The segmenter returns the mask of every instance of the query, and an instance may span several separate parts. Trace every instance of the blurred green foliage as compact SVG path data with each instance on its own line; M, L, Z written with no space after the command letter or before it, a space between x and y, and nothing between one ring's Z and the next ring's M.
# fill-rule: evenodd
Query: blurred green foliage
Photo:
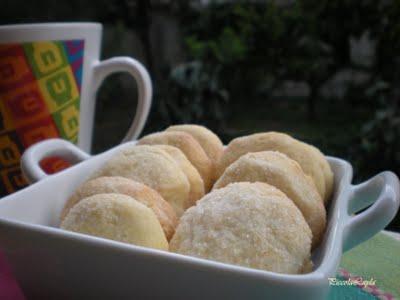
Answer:
M384 169L400 170L399 125L398 103L399 97L399 57L400 25L396 16L400 16L400 1L311 1L303 0L280 6L271 1L266 4L212 4L201 10L186 9L181 16L189 59L187 63L172 72L172 79L175 84L190 91L190 95L184 95L202 103L216 106L215 115L209 117L220 121L222 134L230 139L229 128L225 128L227 115L238 112L262 110L266 113L263 126L267 131L270 121L267 114L279 106L278 102L303 102L306 112L303 122L309 125L305 127L299 124L295 127L282 124L273 128L289 131L321 147L324 151L350 159L356 166L356 175L360 179ZM349 79L339 87L345 90L340 97L332 95L327 97L320 91L340 70L349 70L363 78L356 80ZM309 88L309 94L300 100L287 97L276 97L273 92L287 80L305 82ZM363 55L363 47L372 47L373 56L367 58L366 62L352 57L351 40L361 41L359 57ZM280 111L282 120L297 114L296 106L290 104ZM362 45L363 36L368 36L371 45ZM198 119L192 117L192 121L205 122L201 114ZM175 76L178 70L186 76L186 80L182 80L182 74ZM202 81L204 77L208 79L208 88Z
M192 116L189 120L184 117L175 121L208 122L213 119L212 125L227 140L237 135L271 129L287 131L320 147L327 153L349 159L355 167L356 182L389 168L400 174L400 118L398 106L399 98L399 58L400 24L398 20L400 9L400 1L312 1L302 0L287 6L279 6L271 2L264 4L215 4L201 10L187 10L181 17L189 59L187 63L172 71L172 83L186 91L183 97L188 100L181 102L173 93L169 101L187 104L192 99L203 107L212 106L211 114L205 119L203 115L191 115L189 106L179 113L186 117L185 110ZM304 82L309 88L309 94L301 99L276 96L273 92L287 80ZM324 95L320 90L342 70L348 70L362 78L348 79L337 88L344 89L340 96ZM226 121L231 113L249 119L261 112L266 114L255 122L247 122L237 116L230 128ZM301 111L293 102L301 102L305 113L299 124L293 122ZM363 60L358 57L365 55L367 46L372 53ZM400 223L397 219L391 226L398 229ZM219 120L221 126L215 126L215 120Z

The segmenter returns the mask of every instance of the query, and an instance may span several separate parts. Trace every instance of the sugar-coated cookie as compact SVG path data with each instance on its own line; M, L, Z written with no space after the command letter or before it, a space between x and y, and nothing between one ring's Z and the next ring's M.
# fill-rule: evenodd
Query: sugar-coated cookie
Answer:
M196 206L189 208L182 217L170 244L170 251L192 256L259 269L282 273L295 274L309 272L312 265L310 257L312 233L309 227L300 211L286 195L275 187L260 182L254 183L242 182L231 184L223 188L214 190L198 201Z
M162 198L162 197L158 192L143 184L127 178L116 176L110 177L104 176L106 177L100 177L87 181L81 185L67 201L65 204L61 214L61 220L64 220L71 208L83 199L97 194L112 193L124 194L133 198L153 210L161 225L168 240L170 240L178 223L178 219L174 210L170 204Z
M160 132L151 134L146 136L139 140L138 145L149 145L164 144L176 147L180 149L185 155L192 164L198 171L202 177L205 187L205 192L209 191L212 185L214 176L213 171L213 166L211 161L208 157L201 146L190 134L183 132L170 131L172 132Z
M97 194L81 200L71 209L61 224L61 228L68 230L110 239L131 244L163 250L168 250L168 243L160 223L152 210L143 204L131 197L124 195L123 194Z
M223 151L223 144L217 135L207 128L203 126L192 124L184 124L182 125L176 125L168 127L165 131L176 131L185 132L189 134L195 138L199 143L202 147L205 152L212 162L214 167L222 155Z
M173 146L165 145L155 145L152 147L158 147L168 153L177 163L186 176L189 182L190 186L190 191L187 203L186 202L185 209L195 205L196 201L203 197L205 193L204 188L204 184L203 180L201 176L197 170L190 162L180 149Z
M219 179L214 185L214 189L221 188L233 182L265 182L277 188L287 195L301 211L311 230L313 235L313 246L318 245L324 233L326 222L326 212L321 197L316 189L312 179L305 174L299 164L282 153L274 151L262 151L264 152L249 153L242 156L228 167Z
M326 158L321 151L317 148L311 145L309 145L312 152L313 151L314 152L314 156L316 160L319 164L322 170L325 180L325 193L324 202L327 203L330 199L332 196L333 191L334 187L334 175L329 163Z
M329 184L326 180L323 169L321 166L321 157L316 155L315 149L311 146L298 140L297 140L286 134L275 132L269 132L265 133L259 133L237 138L232 140L225 149L223 154L217 165L217 173L220 177L227 167L243 155L250 152L257 152L270 150L282 152L292 159L298 162L302 168L304 172L312 178L320 195L325 202L327 201L329 196L327 192L327 187Z
M122 150L117 153L99 170L95 173L93 177L108 176L118 176L125 177L144 184L156 190L174 209L178 217L182 214L186 207L190 191L190 185L186 176L174 159L168 153L161 149L147 145L143 145L139 146L130 144L125 146Z

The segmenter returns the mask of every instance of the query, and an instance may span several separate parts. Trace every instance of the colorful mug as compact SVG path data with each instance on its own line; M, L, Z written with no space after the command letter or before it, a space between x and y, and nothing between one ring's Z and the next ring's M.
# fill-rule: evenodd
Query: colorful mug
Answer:
M99 62L102 29L102 25L97 23L44 23L40 24L8 25L0 27L0 197L23 187L27 184L20 170L20 157L25 149L36 142L50 138L60 137L76 144L84 151L90 152L95 106L95 98L96 92L105 77L116 72L127 72L136 79L138 91L138 102L136 114L124 141L137 138L143 128L148 115L151 103L152 90L150 78L145 68L137 61L128 57L116 57ZM50 158L42 164L49 170L63 169L67 164L56 158Z

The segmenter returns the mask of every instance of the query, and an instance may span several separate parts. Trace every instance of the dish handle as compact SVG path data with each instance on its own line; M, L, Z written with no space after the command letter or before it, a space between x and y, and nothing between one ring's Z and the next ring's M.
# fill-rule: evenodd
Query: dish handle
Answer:
M385 171L360 184L351 186L351 196L347 208L347 213L348 217L345 226L345 236L343 250L346 251L369 239L387 226L395 216L399 208L400 202L400 186L398 177L393 172Z
M33 183L43 179L49 175L44 171L40 165L40 163L44 158L54 156L61 157L73 164L83 161L90 157L90 155L80 149L75 145L68 141L61 139L48 139L31 146L25 151L21 158L21 169L24 176L29 183Z

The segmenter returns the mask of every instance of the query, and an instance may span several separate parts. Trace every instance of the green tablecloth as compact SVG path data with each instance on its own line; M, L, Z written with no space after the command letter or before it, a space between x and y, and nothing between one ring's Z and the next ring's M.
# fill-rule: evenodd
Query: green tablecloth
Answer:
M357 281L357 278L368 281L365 285L331 285L331 289L328 300L341 300L352 299L350 300L379 299L389 300L396 299L400 299L400 240L386 233L381 233L344 254L340 265L340 269L336 277L337 282L343 283L350 278L351 283Z

